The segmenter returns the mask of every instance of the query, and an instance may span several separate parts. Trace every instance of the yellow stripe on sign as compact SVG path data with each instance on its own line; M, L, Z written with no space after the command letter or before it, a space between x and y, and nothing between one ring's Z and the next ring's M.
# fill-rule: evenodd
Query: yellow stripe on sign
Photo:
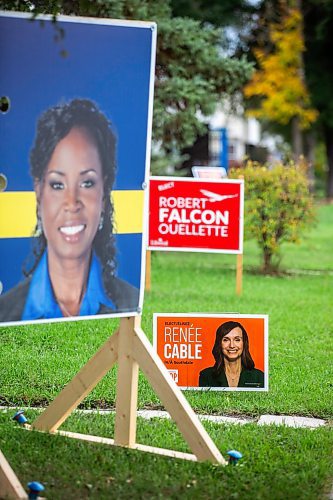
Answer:
M115 213L115 232L119 234L132 233L143 233L143 221L144 199L144 191L125 190L123 191L114 191L111 195L114 203Z
M36 224L36 198L34 192L2 192L0 195L0 238L16 238L31 237ZM126 190L124 191L115 191L111 194L114 203L115 213L115 226L117 234L136 233L142 233L143 227L144 191Z
M32 235L36 222L36 198L34 192L4 192L0 194L0 238L11 238L28 237Z

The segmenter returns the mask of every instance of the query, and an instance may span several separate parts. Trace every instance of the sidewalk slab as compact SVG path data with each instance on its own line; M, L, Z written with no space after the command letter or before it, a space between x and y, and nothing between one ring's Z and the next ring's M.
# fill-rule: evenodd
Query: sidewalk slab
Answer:
M137 412L137 416L148 420L155 418L164 418L169 419L171 418L168 412L167 411L157 410L138 410Z
M252 423L256 423L256 420L254 419L242 417L243 418L237 417L224 416L210 415L198 415L199 419L217 423L236 424L242 425Z
M255 419L224 416L212 415L197 415L200 420L204 420L213 422L217 423L238 424L246 424L255 422ZM165 411L151 410L137 410L137 416L147 419L160 418L166 418L170 419L169 413Z
M284 415L262 415L258 421L258 425L283 425L288 427L303 428L317 428L326 425L325 420L321 419L305 417L290 416Z
M314 429L326 425L326 421L322 419L298 416L278 415L263 415L258 418L260 419L247 417L235 417L219 415L203 415L197 414L199 419L209 421L214 423L231 424L237 424L242 425L251 423L255 423L259 425L283 425L288 427L301 428L307 428ZM145 419L162 418L171 419L170 415L167 411L155 410L137 410L137 416ZM95 414L104 415L115 414L115 409L76 409L75 412L85 414ZM45 408L13 407L0 406L0 411L6 412L15 411L19 409L32 409L41 411Z

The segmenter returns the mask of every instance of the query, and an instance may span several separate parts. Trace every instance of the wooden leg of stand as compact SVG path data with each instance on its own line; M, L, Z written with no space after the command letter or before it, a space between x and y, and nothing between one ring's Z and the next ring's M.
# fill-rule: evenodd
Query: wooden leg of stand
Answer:
M18 499L28 499L28 496L18 479L10 465L1 451L0 452L0 497L5 498L9 500Z
M243 267L243 254L237 254L236 269L236 293L237 295L241 295L242 293L242 287Z
M33 422L32 427L38 430L44 431L55 432L59 426L63 423L70 414L106 374L117 360L118 338L119 331L111 336L101 348L86 364L53 401L45 411Z
M152 251L148 250L146 252L146 265L145 284L145 289L146 291L150 291L151 289L151 252Z
M120 322L118 345L118 368L117 387L116 408L115 431L115 445L134 447L136 440L137 397L138 389L138 372L139 368L137 362L133 359L134 321L134 317L130 318L122 318Z
M157 394L170 414L192 451L200 461L207 460L219 464L226 464L226 462L197 417L181 391L170 376L162 361L155 352L152 347L146 336L140 327L140 318L136 317L135 336L133 346L136 360Z

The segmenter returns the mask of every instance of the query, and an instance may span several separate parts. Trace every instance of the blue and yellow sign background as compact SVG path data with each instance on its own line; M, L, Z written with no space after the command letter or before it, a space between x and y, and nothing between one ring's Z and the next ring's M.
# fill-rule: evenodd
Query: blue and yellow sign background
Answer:
M21 267L30 250L30 239L35 223L35 199L32 182L29 172L29 154L34 138L37 119L44 110L61 102L66 102L76 97L92 99L111 121L117 136L117 175L113 195L117 230L116 241L118 252L118 276L138 287L141 282L142 243L144 194L143 187L147 173L147 149L150 145L150 132L149 128L152 93L152 71L154 55L154 25L78 18L59 17L57 24L48 19L34 21L28 16L1 13L0 18L0 95L9 97L11 104L9 113L0 113L0 172L6 176L8 184L5 192L0 193L0 278L5 292L22 279Z

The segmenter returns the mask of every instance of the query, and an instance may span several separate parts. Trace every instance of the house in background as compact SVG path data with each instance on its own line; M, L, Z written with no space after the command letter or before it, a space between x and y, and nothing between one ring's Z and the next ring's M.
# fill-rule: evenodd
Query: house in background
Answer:
M190 176L190 169L194 166L220 166L226 168L241 166L246 158L263 163L269 160L276 148L275 139L272 137L263 137L260 123L256 119L245 116L242 108L238 112L226 112L225 106L219 105L216 111L209 119L207 126L207 132L203 135L197 138L193 146L186 148L181 152L188 157L182 164L180 168L184 168L188 170Z

